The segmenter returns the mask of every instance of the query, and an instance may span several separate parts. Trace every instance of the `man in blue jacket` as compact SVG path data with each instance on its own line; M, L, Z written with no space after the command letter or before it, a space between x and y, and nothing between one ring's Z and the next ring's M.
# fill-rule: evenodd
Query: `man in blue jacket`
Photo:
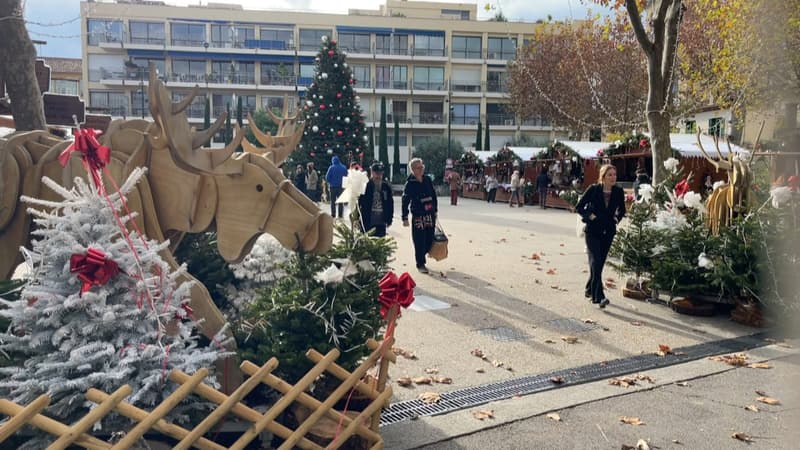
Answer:
M325 179L327 184L328 183L331 208L331 216L336 217L336 199L342 194L342 178L347 176L347 168L342 164L337 156L333 156L331 160L331 164L326 173ZM343 205L341 202L338 206L338 217L343 218Z
M359 198L358 202L361 220L362 230L366 232L370 230L374 230L374 236L378 237L382 237L386 236L386 228L392 224L393 214L393 203L391 186L383 180L384 167L382 163L377 162L371 165L371 178L367 185L364 193Z

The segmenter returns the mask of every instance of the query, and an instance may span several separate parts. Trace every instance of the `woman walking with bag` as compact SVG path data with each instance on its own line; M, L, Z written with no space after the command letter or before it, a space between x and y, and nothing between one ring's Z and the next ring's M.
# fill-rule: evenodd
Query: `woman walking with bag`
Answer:
M402 196L402 203L401 216L404 228L409 226L408 214L410 209L412 220L412 241L414 246L416 266L420 273L430 273L426 266L426 255L432 246L438 209L438 203L434 187L429 177L424 176L424 164L420 158L414 158L408 163L412 173L407 179Z
M616 233L616 226L626 213L624 192L622 188L616 185L616 169L610 163L600 167L598 183L588 188L579 201L576 207L576 212L581 216L585 225L585 239L587 248L590 271L590 276L585 288L585 296L602 309L611 302L604 295L602 273L611 244Z

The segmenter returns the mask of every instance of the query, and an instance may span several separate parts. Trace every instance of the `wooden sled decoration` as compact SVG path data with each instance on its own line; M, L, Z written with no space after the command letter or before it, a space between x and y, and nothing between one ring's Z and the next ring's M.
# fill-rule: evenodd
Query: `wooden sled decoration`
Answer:
M306 438L308 431L323 417L342 424L337 437L327 448L336 449L351 436L356 435L369 444L371 450L383 449L383 440L378 432L381 410L388 405L392 395L392 388L385 385L388 375L388 362L395 362L395 355L390 351L395 339L390 336L380 343L370 339L367 344L373 351L364 363L351 373L335 364L340 351L333 349L324 356L311 349L305 355L317 364L296 384L292 385L270 373L279 365L274 357L260 367L248 361L242 362L241 370L251 376L228 396L202 382L208 373L208 369L201 369L191 376L176 369L170 373L169 380L181 386L151 411L145 411L125 402L124 398L132 392L127 384L110 394L94 389L87 390L86 399L98 405L72 426L62 424L41 414L51 401L47 395L43 395L24 407L5 399L0 399L0 412L10 417L0 428L0 445L26 424L59 438L47 449L62 449L74 445L89 449L128 449L139 443L146 433L157 433L180 441L172 448L179 449L195 448L205 450L243 449L265 430L285 439L280 449L287 450L296 446L303 449L322 450L321 446ZM218 406L190 431L167 421L163 418L185 398L193 393ZM127 430L121 440L112 445L88 434L94 424L113 411L129 419L135 424ZM203 437L227 416L233 416L250 424L246 431L228 448ZM242 403L242 399L261 383L265 384L282 393L282 397L263 414ZM324 401L317 400L305 392L321 373L326 372L342 380L338 388ZM370 402L355 418L333 408L336 402L348 395L352 389L369 398ZM313 411L295 430L290 429L274 420L295 401ZM379 363L378 383L369 385L361 381L368 370Z

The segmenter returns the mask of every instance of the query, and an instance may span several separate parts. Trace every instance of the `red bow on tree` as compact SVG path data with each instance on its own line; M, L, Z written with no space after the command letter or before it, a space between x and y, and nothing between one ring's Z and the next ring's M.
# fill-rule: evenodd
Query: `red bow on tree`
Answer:
M412 278L407 272L402 274L399 278L392 272L387 272L385 276L379 281L379 286L381 290L379 296L379 300L382 306L380 313L384 319L388 311L396 304L405 308L411 305L414 300L413 290L416 285Z
M90 289L94 285L102 285L106 283L120 271L117 263L110 259L100 250L89 248L85 254L73 254L70 259L70 272L78 274L78 278L83 282L80 293L82 294Z
M795 191L800 191L800 176L793 175L789 177L787 181L790 188Z
M674 192L676 197L681 198L687 193L689 192L690 188L688 184L688 180L685 178L675 185Z
M84 167L91 175L96 187L101 188L101 181L99 171L103 169L110 161L110 155L111 151L108 147L101 145L97 139L98 134L95 129L88 128L76 130L74 142L61 153L58 158L63 168L68 163L71 153L77 151L81 153Z

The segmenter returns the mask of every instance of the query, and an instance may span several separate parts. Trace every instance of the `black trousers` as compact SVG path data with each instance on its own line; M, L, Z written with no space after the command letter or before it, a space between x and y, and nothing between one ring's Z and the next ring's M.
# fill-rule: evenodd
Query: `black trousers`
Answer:
M495 189L490 189L488 192L487 198L487 202L495 203L496 202L495 198L496 199L497 188L493 188Z
M547 189L543 189L545 190L540 190L538 191L539 197L539 204L542 209L546 208L546 204L547 194L548 193Z
M430 249L433 243L434 234L435 228L424 228L420 229L413 226L412 231L412 241L414 246L416 266L418 268L424 266L426 263L426 255Z
M374 230L373 236L378 237L385 237L386 235L386 225L377 225L369 227L369 230Z
M587 293L591 294L591 298L593 302L598 302L605 298L603 284L602 272L614 237L614 232L601 235L586 235L585 240L587 248L589 266L590 268L590 275L585 288Z
M338 217L343 218L343 210L344 204L341 203L337 205L336 200L341 194L344 188L341 187L330 187L329 192L330 196L331 214L332 217L337 217L336 212L338 206Z

